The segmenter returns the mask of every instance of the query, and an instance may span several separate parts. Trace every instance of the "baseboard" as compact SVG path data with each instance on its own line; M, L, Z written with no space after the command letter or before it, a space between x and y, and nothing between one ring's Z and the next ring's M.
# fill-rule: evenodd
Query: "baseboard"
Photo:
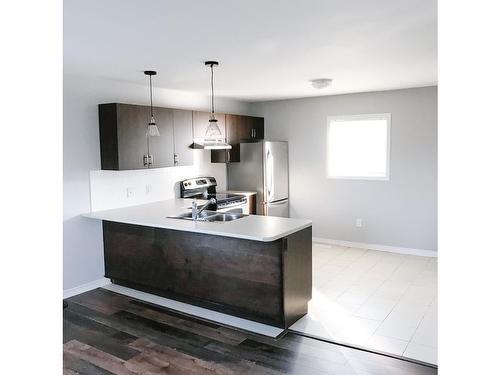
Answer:
M167 309L171 310L212 323L216 323L231 327L231 328L269 337L275 339L279 337L284 333L285 329L245 319L208 309L174 300L148 293L115 284L111 284L104 287L105 289L156 305L161 306Z
M432 257L437 257L437 251L409 248L391 246L374 244L355 242L337 240L326 238L314 237L311 239L315 242L355 248L362 248L381 251L396 253L401 254L421 256Z
M102 287L111 283L109 279L107 278L101 278L78 286L73 288L67 289L63 291L63 297L64 299L83 293L97 288Z

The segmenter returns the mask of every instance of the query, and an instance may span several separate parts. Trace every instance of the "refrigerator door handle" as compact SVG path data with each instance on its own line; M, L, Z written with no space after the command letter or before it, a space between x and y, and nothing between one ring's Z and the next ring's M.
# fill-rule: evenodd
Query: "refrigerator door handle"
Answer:
M267 202L264 207L264 215L268 216L289 217L289 202L288 197L287 199L283 199L278 201L271 202Z
M288 199L283 199L283 200L272 202L266 202L266 204L276 206L281 205L288 204Z
M270 149L268 149L266 155L266 168L267 174L266 178L267 180L267 197L266 201L271 201L273 196L274 196L274 163L272 154Z

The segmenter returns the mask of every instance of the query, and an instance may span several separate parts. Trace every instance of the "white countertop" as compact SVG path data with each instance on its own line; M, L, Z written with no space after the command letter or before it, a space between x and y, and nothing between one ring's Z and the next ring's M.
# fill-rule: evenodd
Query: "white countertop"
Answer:
M139 225L185 231L245 239L268 242L284 237L312 225L311 220L254 215L250 215L230 222L207 222L176 219L166 217L188 212L192 200L179 198L146 204L93 212L82 215L88 218Z

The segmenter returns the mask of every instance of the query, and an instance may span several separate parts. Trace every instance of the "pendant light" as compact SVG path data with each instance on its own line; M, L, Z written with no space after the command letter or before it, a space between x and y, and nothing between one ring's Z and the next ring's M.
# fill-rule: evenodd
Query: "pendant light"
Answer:
M205 61L205 66L210 66L211 76L211 110L207 126L204 135L193 138L193 143L191 147L197 149L201 149L220 150L224 149L228 150L233 147L227 143L225 137L218 126L218 122L215 116L215 106L214 83L214 67L220 64L216 61Z
M143 156L143 165L148 168L151 168L153 165L153 156L150 151L150 137L156 137L161 136L153 114L152 89L152 76L157 74L157 72L148 70L149 71L144 71L144 74L149 76L150 100L150 120L147 127L146 137L147 145L147 154Z
M206 131L205 138L221 137L222 134L218 126L218 122L215 117L214 94L214 76L213 67L219 65L217 61L206 61L205 64L206 66L210 66L211 72L211 113L208 126Z
M153 137L160 136L160 133L155 121L153 113L152 91L152 76L157 74L157 72L155 71L144 71L144 74L149 76L150 98L150 114L151 116L150 121L148 124L147 132L148 136Z

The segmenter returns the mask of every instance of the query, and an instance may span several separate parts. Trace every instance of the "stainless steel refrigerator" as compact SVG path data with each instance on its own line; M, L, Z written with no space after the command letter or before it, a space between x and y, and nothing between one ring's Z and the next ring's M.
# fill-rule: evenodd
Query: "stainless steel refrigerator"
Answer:
M229 163L227 167L228 177L228 188L232 190L257 191L257 214L271 216L289 217L288 150L288 143L283 141L264 141L256 143L240 143L240 163Z

